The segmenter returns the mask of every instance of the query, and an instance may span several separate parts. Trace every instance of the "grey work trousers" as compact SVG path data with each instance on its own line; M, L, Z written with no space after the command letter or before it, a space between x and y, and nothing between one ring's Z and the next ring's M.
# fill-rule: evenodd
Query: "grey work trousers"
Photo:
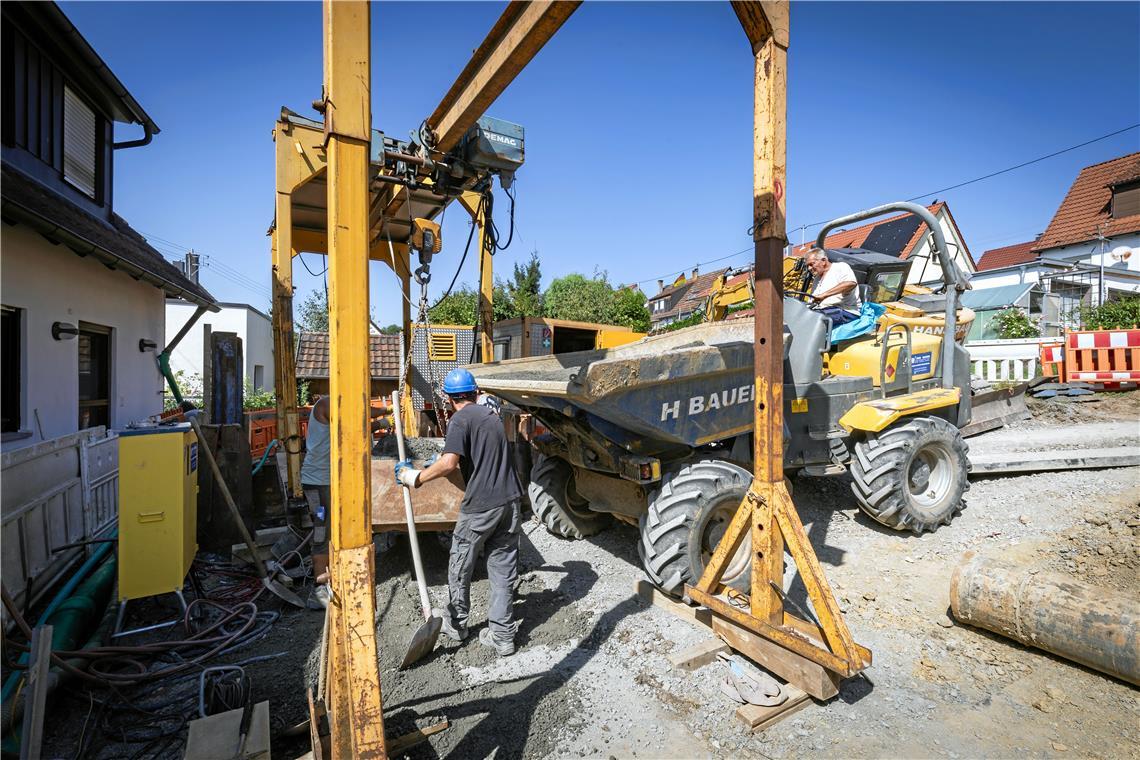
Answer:
M454 528L448 568L449 600L448 611L456 628L466 628L470 611L470 585L476 561L482 548L486 551L487 569L491 590L488 618L489 628L497 641L513 642L517 627L513 619L513 599L517 576L520 522L520 502L516 500L505 505L481 512L471 513L461 512Z

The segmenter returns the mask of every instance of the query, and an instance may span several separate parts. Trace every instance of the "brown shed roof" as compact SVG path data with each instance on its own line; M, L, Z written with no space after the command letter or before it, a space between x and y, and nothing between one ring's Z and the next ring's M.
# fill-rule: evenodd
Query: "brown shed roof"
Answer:
M296 376L300 379L329 379L329 335L324 332L301 332L298 338L296 350ZM397 379L399 374L400 335L370 335L370 371L373 379Z
M1031 251L1038 241L1035 240L988 250L983 253L976 266L978 272L1033 262L1038 257Z
M1084 168L1078 175L1045 231L1032 248L1035 252L1097 239L1098 230L1103 229L1103 234L1108 237L1140 231L1140 214L1112 219L1111 214L1112 186L1140 179L1140 151Z

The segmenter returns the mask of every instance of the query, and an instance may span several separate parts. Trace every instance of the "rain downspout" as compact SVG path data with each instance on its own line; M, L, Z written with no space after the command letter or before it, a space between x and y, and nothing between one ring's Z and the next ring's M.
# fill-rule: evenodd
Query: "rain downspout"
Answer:
M195 312L169 343L156 358L160 373L167 382L176 401L180 406L184 401L179 388L170 367L170 356L172 352L193 326L208 309L200 304Z

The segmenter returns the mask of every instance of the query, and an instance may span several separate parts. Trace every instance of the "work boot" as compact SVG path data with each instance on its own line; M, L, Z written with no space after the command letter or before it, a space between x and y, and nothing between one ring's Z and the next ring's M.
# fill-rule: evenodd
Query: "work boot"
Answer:
M479 638L479 642L484 645L493 648L499 656L503 657L512 655L515 651L515 647L512 641L504 642L497 640L492 632L489 628L485 628L480 631Z
M466 639L468 635L468 630L465 626L461 627L457 627L453 625L450 614L444 609L435 608L432 612L434 616L440 618L441 622L440 631L449 638L458 643Z

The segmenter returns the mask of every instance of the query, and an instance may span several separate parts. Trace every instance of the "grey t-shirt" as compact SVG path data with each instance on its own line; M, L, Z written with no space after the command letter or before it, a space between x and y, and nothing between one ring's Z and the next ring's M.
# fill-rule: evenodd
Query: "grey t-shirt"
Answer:
M454 453L460 456L460 466L466 485L461 511L471 513L487 511L521 498L521 490L501 420L492 410L483 405L469 404L450 417L443 453Z

